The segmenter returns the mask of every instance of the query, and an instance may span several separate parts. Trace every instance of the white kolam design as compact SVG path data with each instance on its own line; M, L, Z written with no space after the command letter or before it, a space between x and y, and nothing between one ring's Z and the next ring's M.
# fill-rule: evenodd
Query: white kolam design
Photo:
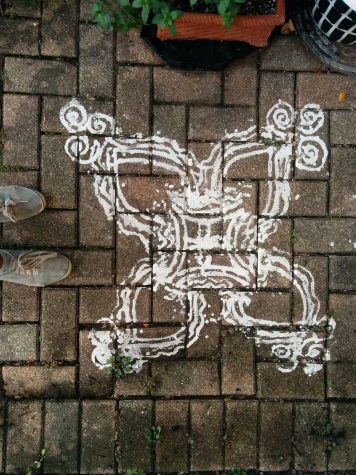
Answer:
M106 329L90 331L89 337L93 345L92 362L101 369L107 367L110 356L116 351L131 358L133 371L138 372L147 360L172 355L196 342L206 322L223 321L244 331L247 338L255 338L257 345L267 345L281 372L290 372L301 364L305 373L311 375L321 370L329 357L325 342L334 335L335 321L321 314L313 277L309 270L298 264L292 264L290 253L268 245L269 238L279 229L282 217L288 215L291 197L290 184L293 160L297 169L316 173L325 167L328 156L327 146L317 133L324 124L324 113L317 104L308 104L300 112L281 100L270 109L258 142L256 126L240 131L227 132L220 142L212 145L210 156L204 160L181 148L176 141L157 135L149 137L138 135L125 137L112 117L98 113L91 114L74 98L60 110L60 120L70 134L65 145L65 151L71 159L87 166L89 172L94 172L93 183L95 194L108 220L115 220L120 234L141 242L149 255L151 239L155 240L157 251L153 269L149 257L138 259L130 274L130 284L117 290L117 304L110 315L102 317L98 322L107 324ZM145 336L137 323L137 303L143 286L152 284L154 293L163 289L166 300L188 309L187 321L168 335L153 338ZM262 291L274 277L287 279L299 295L303 308L301 319L293 323L275 321L270 314L258 320L248 310L256 292ZM149 214L141 213L125 194L125 181L119 170L128 165L148 165L151 159L154 163L156 174L180 176L180 186L176 186L167 178L165 197L154 202ZM253 191L251 182L223 181L230 168L259 157L264 157L268 165L267 199L261 216L254 214L245 203ZM221 299L222 315L212 315L204 293L208 289L215 289ZM193 256L187 270L187 254Z

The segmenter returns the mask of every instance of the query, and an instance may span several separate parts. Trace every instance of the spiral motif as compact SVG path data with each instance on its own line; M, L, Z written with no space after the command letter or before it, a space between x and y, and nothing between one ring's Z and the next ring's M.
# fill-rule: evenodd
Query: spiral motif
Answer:
M321 343L314 343L307 346L307 344L305 348L303 348L303 356L306 357L313 359L315 359L319 357L324 353L324 349Z
M292 106L280 100L275 106L270 109L267 115L267 125L270 127L275 127L282 131L286 131L292 128L294 124L294 120L295 116L294 110Z
M80 132L85 131L88 119L88 115L86 109L76 100L74 99L61 109L60 114L60 119L62 123L67 129L71 133L76 133Z
M313 104L307 104L300 112L300 122L297 130L306 135L310 135L314 133L322 127L324 123L324 115L322 110L321 110L319 105Z
M115 132L115 123L113 118L107 115L99 113L89 115L86 126L89 133L98 134L108 134L113 135Z
M300 136L299 142L297 148L297 159L296 164L297 168L301 170L312 171L320 171L323 167L326 161L328 155L328 151L326 146L324 142L317 136L308 137Z
M286 345L282 344L277 344L279 345L274 345L271 349L272 354L275 356L279 359L287 359L287 360L291 358L293 354L293 350L292 350L291 346Z
M65 148L66 153L70 156L70 158L74 161L78 160L80 156L88 154L89 148L89 138L86 136L79 136L81 137L72 136L66 141ZM81 159L80 157L81 163L86 164L92 162L92 158L90 155L89 160Z

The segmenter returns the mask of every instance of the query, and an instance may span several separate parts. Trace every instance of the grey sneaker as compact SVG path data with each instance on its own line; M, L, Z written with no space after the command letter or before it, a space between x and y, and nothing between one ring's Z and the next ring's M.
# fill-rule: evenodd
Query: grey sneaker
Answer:
M39 192L25 187L17 186L0 186L0 223L15 222L30 218L42 212L46 205L45 197Z
M0 280L36 287L43 287L66 278L70 274L72 267L70 260L65 256L56 252L42 251L26 251L0 250L0 255L3 259L3 263L0 269Z

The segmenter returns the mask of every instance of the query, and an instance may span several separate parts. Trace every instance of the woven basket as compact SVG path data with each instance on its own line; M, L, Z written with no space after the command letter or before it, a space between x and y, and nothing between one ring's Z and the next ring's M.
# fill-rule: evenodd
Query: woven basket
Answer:
M217 14L199 13L184 13L180 18L175 21L176 31L176 35L172 35L169 31L168 27L162 28L158 27L157 32L157 37L161 40L187 40L204 39L217 40L240 41L246 42L254 46L261 47L266 46L271 33L276 26L281 25L285 22L285 0L276 0L276 13L271 15L237 15L230 29L228 29L223 25L221 17Z

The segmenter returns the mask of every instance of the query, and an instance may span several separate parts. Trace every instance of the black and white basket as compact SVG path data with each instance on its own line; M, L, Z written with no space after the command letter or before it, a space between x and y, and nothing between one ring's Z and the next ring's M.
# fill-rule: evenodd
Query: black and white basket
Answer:
M296 7L293 12L293 18L298 34L307 46L318 58L332 69L341 72L349 74L356 74L356 0L299 0Z
M356 44L356 0L314 0L310 2L311 4L311 14L316 25L331 41L349 45Z

